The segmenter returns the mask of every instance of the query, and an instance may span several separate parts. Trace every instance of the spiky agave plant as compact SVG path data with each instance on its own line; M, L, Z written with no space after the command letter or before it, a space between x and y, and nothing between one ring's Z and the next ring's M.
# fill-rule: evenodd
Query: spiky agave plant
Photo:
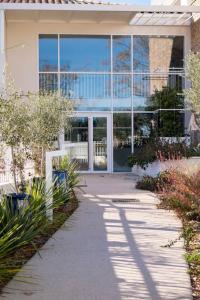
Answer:
M67 181L68 187L69 189L73 190L75 186L79 183L78 163L76 161L72 161L67 157L69 156L65 156L61 159L59 169L62 170L67 171L68 177Z
M4 195L0 201L0 284L4 282L6 278L10 278L12 273L13 275L18 268L18 262L14 262L6 259L18 249L31 243L38 233L39 234L44 227L49 222L46 217L48 210L57 208L64 203L69 197L69 190L65 189L63 185L55 190L53 187L47 192L45 188L45 180L39 180L27 186L27 193L31 196L28 201L28 205L23 205L16 210L13 209L13 204ZM47 200L51 199L53 198L53 202Z

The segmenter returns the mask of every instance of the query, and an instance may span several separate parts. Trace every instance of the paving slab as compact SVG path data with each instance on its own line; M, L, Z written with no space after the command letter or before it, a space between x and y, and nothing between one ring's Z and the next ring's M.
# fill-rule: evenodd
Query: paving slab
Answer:
M154 194L149 192L136 190L133 177L129 175L90 174L82 176L81 191L77 192L80 201L80 206L77 210L55 235L46 243L40 252L41 257L37 254L24 266L18 276L29 275L31 284L25 284L15 281L20 278L15 277L6 287L0 299L15 300L134 300L188 300L192 299L190 281L188 273L188 267L184 259L183 241L179 241L171 248L162 247L180 235L181 223L173 213L155 208L158 201Z

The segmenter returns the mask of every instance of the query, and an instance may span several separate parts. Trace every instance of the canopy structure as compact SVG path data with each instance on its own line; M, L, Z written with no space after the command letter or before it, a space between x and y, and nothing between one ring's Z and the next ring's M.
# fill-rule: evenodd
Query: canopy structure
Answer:
M130 21L129 24L132 25L142 25L142 26L146 25L150 25L165 26L163 25L170 26L190 26L193 17L192 13L185 12L170 12L166 11L160 12L155 11L153 12L142 12L136 13Z
M76 22L76 20L86 22L89 20L97 23L124 23L129 25L138 26L190 26L193 19L193 16L200 13L200 6L192 6L156 5L132 5L105 3L100 1L80 0L0 0L0 10L9 11L12 16L11 11L20 11L21 13L27 11L35 11L34 19L38 11L41 15L43 14L57 11L62 12L66 20L69 19Z

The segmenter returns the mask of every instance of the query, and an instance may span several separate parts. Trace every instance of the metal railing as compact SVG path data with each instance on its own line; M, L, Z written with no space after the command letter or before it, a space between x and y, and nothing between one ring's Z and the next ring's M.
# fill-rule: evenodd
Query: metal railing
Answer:
M115 73L109 72L105 73L97 72L60 72L56 73L50 72L39 72L40 86L40 90L45 91L50 91L60 90L62 95L69 99L78 100L91 99L89 100L108 99L127 99L135 96L150 97L156 90L160 90L165 86L169 86L177 89L177 91L181 92L185 85L185 77L183 69L175 69L168 72L163 72L159 71L153 72L127 73Z
M8 169L2 170L0 172L0 185L5 184L12 184L14 182L13 175L10 169L6 168ZM25 180L27 180L33 177L34 175L34 169L31 167L26 167L24 170L24 174ZM20 180L19 175L18 173L17 175L17 181L19 181Z
M13 182L13 178L11 173L10 170L4 170L6 171L1 171L0 174L0 184L4 184L11 183Z

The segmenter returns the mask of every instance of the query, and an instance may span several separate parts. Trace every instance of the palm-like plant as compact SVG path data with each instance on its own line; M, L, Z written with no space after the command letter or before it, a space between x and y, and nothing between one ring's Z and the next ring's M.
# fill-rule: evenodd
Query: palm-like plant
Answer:
M0 236L0 284L3 283L6 278L10 278L11 274L16 273L18 267L18 261L14 262L6 259L18 249L31 243L34 239L49 222L46 217L48 210L57 208L67 201L70 195L70 191L61 186L55 190L53 187L48 191L45 190L45 181L40 179L35 182L28 185L27 191L30 196L28 201L28 205L22 205L16 211L14 208L12 202L8 200L4 195L0 201L0 229L1 227ZM52 203L47 199L54 198L53 203ZM5 263L5 261L9 261L9 263Z
M67 184L69 189L71 190L75 189L73 188L78 185L79 181L79 173L77 171L78 167L78 163L76 161L72 161L67 157L69 156L64 156L60 161L58 166L57 167L58 169L63 171L67 171Z

